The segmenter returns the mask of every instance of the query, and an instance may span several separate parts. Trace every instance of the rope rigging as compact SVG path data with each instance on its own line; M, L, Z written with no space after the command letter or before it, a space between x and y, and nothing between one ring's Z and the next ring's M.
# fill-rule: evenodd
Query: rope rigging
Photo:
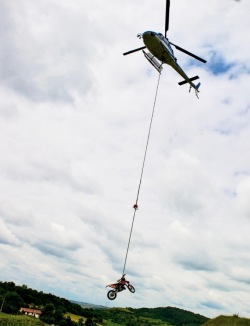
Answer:
M134 209L133 217L129 237L126 253L125 258L123 270L122 275L126 274L125 273L126 264L129 250L131 239L133 229L135 218L136 212L138 208L138 203L142 180L145 164L146 158L149 142L151 131L152 124L155 110L155 108L157 97L159 85L161 73L159 71L159 75L156 89L151 118L149 127L146 145L144 154L143 161L140 178L137 194L136 199L136 201L133 207Z

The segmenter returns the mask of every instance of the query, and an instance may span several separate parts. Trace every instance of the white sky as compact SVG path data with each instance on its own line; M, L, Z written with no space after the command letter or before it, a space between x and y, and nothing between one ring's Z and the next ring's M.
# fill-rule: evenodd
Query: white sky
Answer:
M0 0L0 138L1 159L0 164L0 280L11 281L70 299L104 305L139 307L174 306L212 317L217 315L238 313L242 316L250 317L250 149L250 106L249 95L250 69L249 20L250 4L248 0L212 0L208 2L195 0L176 0L171 2L169 40L209 61L205 65L175 50L179 63L190 77L199 74L201 83L200 100L186 86L177 85L182 79L170 66L165 66L161 78L147 158L126 271L127 277L136 288L136 293L122 292L113 303L107 299L105 285L115 281L121 276L136 196L158 75L140 52L124 57L121 53L144 45L135 35L146 30L164 32L165 1L81 0Z

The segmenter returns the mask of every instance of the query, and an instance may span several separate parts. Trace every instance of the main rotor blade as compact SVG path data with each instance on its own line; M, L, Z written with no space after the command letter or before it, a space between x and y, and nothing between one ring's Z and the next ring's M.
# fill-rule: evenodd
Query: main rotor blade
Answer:
M127 52L123 53L124 56L138 51L142 50L146 48L146 46L144 46L133 50L131 50Z
M166 7L165 22L165 37L166 39L167 32L169 28L169 20L170 4L170 0L166 0Z
M177 45L174 44L170 42L170 44L174 46L177 50L181 51L190 56L204 63L208 62L207 61L190 52L182 48Z

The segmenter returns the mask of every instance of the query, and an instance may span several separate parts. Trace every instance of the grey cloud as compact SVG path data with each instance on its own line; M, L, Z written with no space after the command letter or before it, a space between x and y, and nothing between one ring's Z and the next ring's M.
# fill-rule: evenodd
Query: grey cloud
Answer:
M231 292L232 290L232 285L229 285L229 283L222 280L217 282L215 277L214 279L207 282L207 286L210 288L220 291L227 292Z
M248 177L250 175L250 171L247 171L243 170L241 171L235 171L234 174L236 177L241 176L245 177L246 175Z
M198 258L197 261L188 260L182 259L178 259L175 261L185 269L189 270L204 271L213 272L217 270L216 266L210 262L201 261L200 262Z
M2 231L1 230L0 239L0 243L6 245L14 245L15 239L12 238L14 237L10 236L12 235L6 234Z
M44 238L38 241L34 241L34 240L30 241L30 245L34 248L36 248L43 253L61 258L67 258L69 262L70 261L72 262L75 260L72 256L72 252L75 252L83 247L81 243L79 243L79 241L73 239L62 242L60 238L57 237L57 234L54 234L54 238L53 241Z
M90 178L85 174L85 178L79 179L73 176L70 170L70 166L58 165L53 165L55 164L45 166L45 165L37 163L32 164L38 172L37 176L41 181L58 183L60 185L64 185L69 187L76 191L82 191L86 193L91 194L99 192L99 188L96 182Z
M20 242L18 238L15 234L15 233L10 230L7 226L3 224L0 218L0 230L1 228L0 237L0 243L7 245L13 246L17 246L20 245Z
M15 166L11 166L7 167L5 172L9 179L17 181L22 183L26 182L39 183L53 183L56 185L70 188L74 191L84 192L89 194L98 193L100 190L98 183L86 174L84 176L84 166L83 168L82 179L78 178L72 174L71 168L69 164L65 164L57 159L50 159L50 162L45 163L35 162L27 162L26 167L20 168Z
M15 209L15 208L10 205L4 205L0 202L0 216L7 224L11 224L15 226L20 226L18 227L24 226L29 228L34 226L34 221L33 219L34 217L28 209L24 208Z
M43 243L37 243L33 245L43 253L47 254L45 255L50 255L55 256L59 258L66 258L67 255L65 250L64 248L60 248L57 246L49 244Z
M247 103L246 107L242 108L242 109L239 113L239 115L244 116L244 117L248 115L250 112L250 105L248 104Z
M233 280L243 283L247 285L250 285L250 277L243 276L239 277L241 276L237 277L232 277Z
M221 304L215 301L204 301L200 303L202 304L200 305L203 305L209 308L210 308L218 310L223 310L225 307Z

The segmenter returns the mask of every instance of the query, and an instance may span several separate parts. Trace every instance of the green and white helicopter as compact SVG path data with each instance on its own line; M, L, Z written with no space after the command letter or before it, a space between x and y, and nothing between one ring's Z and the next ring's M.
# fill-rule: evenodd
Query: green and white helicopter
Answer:
M147 60L153 65L156 70L160 73L162 69L162 66L164 63L169 65L181 75L185 79L178 84L183 85L188 83L190 86L189 92L193 88L195 89L196 95L199 91L200 83L196 85L192 81L199 79L199 76L189 78L184 71L179 65L172 49L171 45L175 47L177 50L181 51L190 56L204 63L207 61L190 52L169 41L167 37L167 32L169 28L169 16L170 0L166 0L165 30L165 36L160 33L158 33L151 31L147 31L143 33L138 34L137 37L142 38L145 46L123 53L123 55L127 55L142 50ZM148 53L143 50L147 48L149 51Z

